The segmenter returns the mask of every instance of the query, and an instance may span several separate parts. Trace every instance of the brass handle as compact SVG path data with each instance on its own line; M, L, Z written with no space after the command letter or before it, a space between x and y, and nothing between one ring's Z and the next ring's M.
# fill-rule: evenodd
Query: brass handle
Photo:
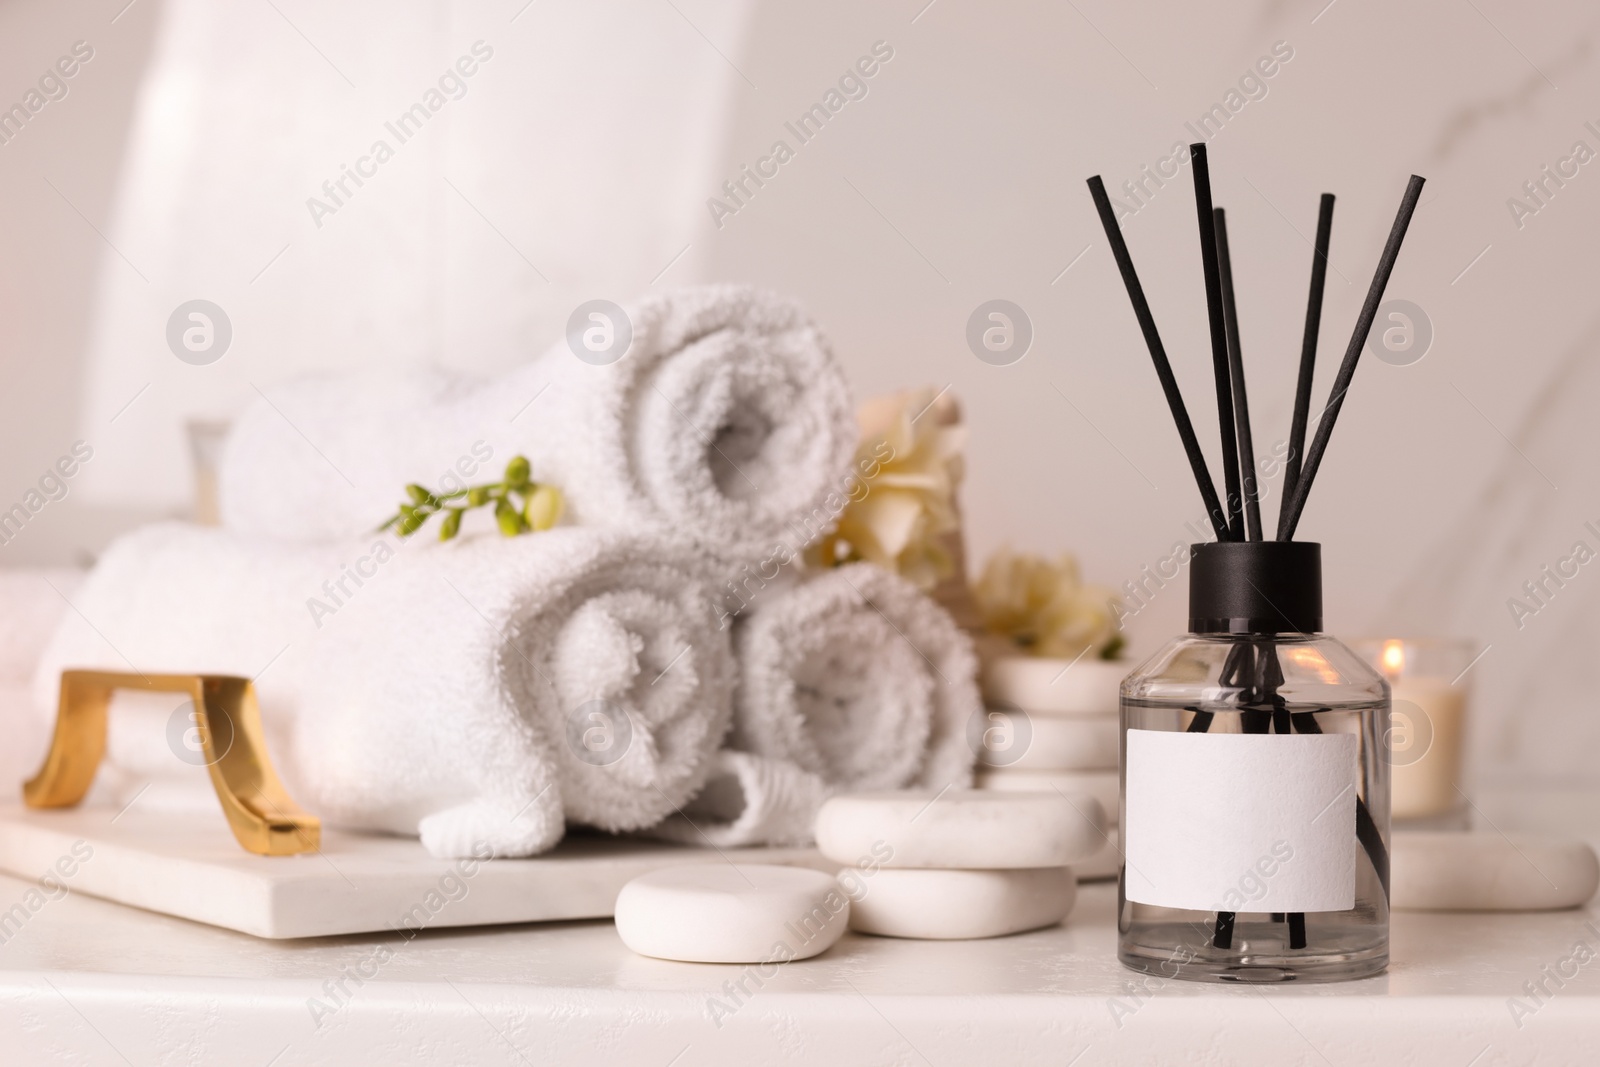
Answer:
M112 694L117 688L188 695L196 710L195 719L210 778L234 836L245 850L262 855L289 855L317 851L320 846L320 819L301 810L283 787L272 768L260 722L259 706L252 681L244 677L202 674L145 674L88 670L62 671L57 718L51 748L40 771L23 786L24 803L31 808L71 807L79 804L91 785L105 752L108 709ZM217 735L230 740L223 752L218 752Z

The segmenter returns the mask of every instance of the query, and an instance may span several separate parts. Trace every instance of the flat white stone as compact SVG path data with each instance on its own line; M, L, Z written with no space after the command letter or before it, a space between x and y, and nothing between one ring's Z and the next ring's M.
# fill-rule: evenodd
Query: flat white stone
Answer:
M988 869L1060 867L1091 856L1104 844L1104 814L1099 805L1088 797L1073 798L1076 804L1059 795L998 794L993 792L948 790L938 793L928 791L847 794L830 798L819 811L816 826L817 844L823 855L840 863L861 867Z
M1070 867L1000 870L878 869L852 903L849 928L864 933L913 939L950 940L996 937L1052 925L1066 919L1076 899L1076 879Z
M1505 836L1497 833L1398 831L1391 842L1391 906L1396 909L1422 911L1534 911L1576 907L1592 899L1600 882L1600 864L1592 847L1580 841L1556 841L1518 835Z
M1133 667L1129 663L1085 658L1077 661L1020 656L993 658L984 664L980 681L984 697L989 703L1016 706L1034 715L1049 714L1081 716L1119 714L1121 681Z
M980 770L976 777L977 789L1016 793L1025 792L1056 794L1093 798L1106 813L1108 825L1117 825L1120 801L1120 776L1118 771L1065 771L1053 772L1001 768Z
M1120 721L1118 716L1075 717L1036 715L1000 707L988 708L986 728L979 736L978 761L980 766L1034 771L1116 770L1119 765Z
M664 959L706 963L779 963L815 956L832 946L847 929L852 902L833 877L818 871L773 865L721 863L662 868L628 882L616 900L615 925L622 942L638 954Z
M126 810L97 806L42 811L0 807L0 869L32 880L53 869L61 858L93 853L62 880L69 890L266 938L296 938L385 931L610 917L620 889L633 878L658 868L694 863L796 864L831 872L837 868L813 849L709 849L598 835L571 835L546 854L531 858L451 861L432 857L416 839L323 830L320 853L280 857L253 856L238 846L220 813L145 811L142 797Z

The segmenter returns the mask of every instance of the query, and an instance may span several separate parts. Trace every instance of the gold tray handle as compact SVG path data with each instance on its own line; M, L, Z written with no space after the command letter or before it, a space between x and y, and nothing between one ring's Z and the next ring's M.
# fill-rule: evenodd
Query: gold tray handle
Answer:
M75 807L88 792L104 754L107 730L107 708L116 689L178 693L189 697L195 709L195 722L210 778L232 832L243 849L256 854L279 856L318 851L320 844L320 820L299 808L279 781L270 762L261 725L258 700L251 680L242 677L204 674L146 674L69 669L62 672L57 718L51 748L40 771L23 786L24 803L31 808Z

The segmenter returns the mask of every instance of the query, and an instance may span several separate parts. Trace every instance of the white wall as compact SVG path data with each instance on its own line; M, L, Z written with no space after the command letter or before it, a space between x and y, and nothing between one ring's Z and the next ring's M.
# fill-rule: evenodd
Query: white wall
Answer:
M72 494L2 550L4 563L63 557L142 514L182 508L187 489L179 420L216 413L306 367L388 360L496 368L545 343L577 300L708 278L749 279L802 297L832 332L859 395L927 381L959 393L974 429L966 503L976 560L998 545L1078 552L1090 577L1115 586L1165 554L1202 509L1082 181L1097 172L1114 188L1157 160L1278 41L1294 54L1210 143L1217 202L1228 209L1259 449L1286 436L1318 193L1338 194L1318 391L1324 395L1409 173L1430 179L1389 292L1423 307L1436 333L1430 352L1411 367L1364 360L1299 533L1326 545L1329 628L1347 636L1392 627L1464 634L1491 648L1477 667L1480 773L1590 778L1600 724L1587 693L1600 581L1587 567L1519 630L1505 602L1581 537L1600 550L1600 479L1594 474L1597 312L1592 298L1600 167L1586 166L1519 228L1506 201L1581 140L1600 152L1598 11L1573 1L1528 11L1507 2L1177 4L1025 3L659 3L415 4L401 8L280 2L293 27L266 5L143 0L111 23L123 0L72 7L20 0L0 8L1 100L13 97L77 38L93 40L97 58L0 156L10 238L0 246L9 417L1 423L0 501L11 502L78 436L98 449ZM1187 171L1126 224L1126 233L1204 442L1217 454L1199 255ZM497 48L481 79L341 213L315 229L303 201L474 38ZM236 323L235 351L209 368L178 364L161 337L171 307L195 294L219 301ZM1037 331L1031 352L1011 367L980 363L963 339L969 313L995 296L1021 304ZM785 128L879 40L895 53L815 139L801 146ZM715 224L705 202L782 137L796 153L737 213ZM1136 654L1183 626L1184 593L1173 587L1131 622ZM135 131L119 194L114 180L129 124ZM147 381L152 387L113 423L110 416ZM137 71L159 72L136 97Z
M1325 396L1410 172L1430 179L1388 292L1425 308L1436 337L1422 361L1399 367L1364 358L1298 535L1325 543L1328 627L1341 635L1403 631L1461 634L1491 647L1470 675L1479 684L1474 755L1480 774L1592 778L1600 728L1587 667L1600 642L1600 565L1588 567L1519 631L1505 601L1581 538L1600 549L1580 520L1600 518L1595 402L1600 399L1600 310L1594 299L1600 163L1587 166L1519 229L1505 202L1581 139L1600 152L1600 71L1594 52L1600 10L1573 2L1527 10L1508 3L1323 4L973 4L894 5L763 6L743 68L761 90L745 92L724 170L750 160L877 38L893 43L895 60L743 210L706 231L717 275L753 278L802 295L830 327L862 393L919 380L954 385L975 428L966 501L975 558L1003 543L1038 550L1077 549L1091 577L1117 586L1163 555L1204 512L1083 181L1099 172L1113 189L1193 135L1184 130L1280 40L1295 54L1209 143L1217 203L1228 209L1258 450L1286 438L1320 192L1337 194L1317 399ZM1216 423L1194 207L1186 171L1124 227L1218 481ZM978 303L999 296L1023 306L1037 328L1033 349L1014 366L986 366L966 348L964 323ZM1136 654L1184 627L1186 597L1180 582L1131 622Z

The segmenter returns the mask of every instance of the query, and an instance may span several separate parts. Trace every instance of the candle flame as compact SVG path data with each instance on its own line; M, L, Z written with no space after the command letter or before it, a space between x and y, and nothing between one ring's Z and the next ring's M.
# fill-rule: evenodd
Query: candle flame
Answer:
M1384 642L1381 654L1381 663L1383 671L1392 677L1400 675L1403 670L1405 662L1405 651L1403 641L1392 639Z

